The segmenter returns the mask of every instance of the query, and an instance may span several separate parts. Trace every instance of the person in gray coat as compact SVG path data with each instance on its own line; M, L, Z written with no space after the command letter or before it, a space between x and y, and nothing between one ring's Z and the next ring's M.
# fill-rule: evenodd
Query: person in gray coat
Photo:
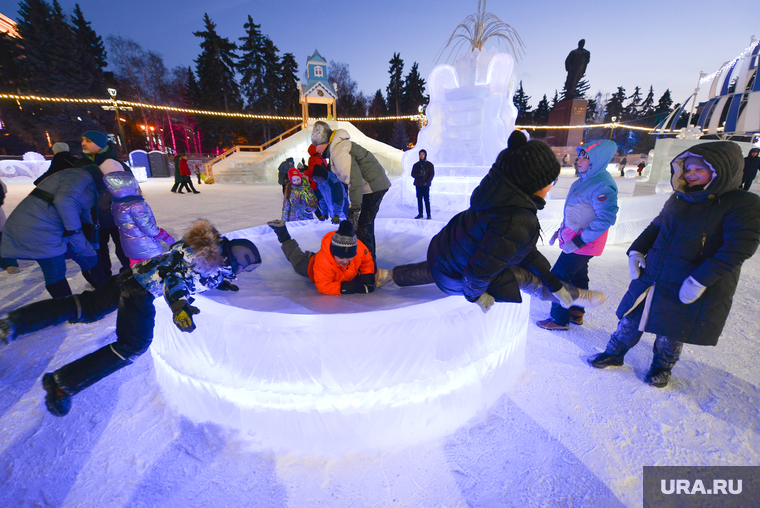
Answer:
M41 266L47 291L55 299L73 294L66 279L66 259L73 259L81 268L86 280L96 287L105 282L106 276L99 268L96 251L82 229L83 224L92 224L92 210L97 204L98 193L96 182L102 182L102 174L96 166L90 166L84 169L71 168L52 175L41 182L13 211L7 219L0 248L0 257L7 258L34 260Z

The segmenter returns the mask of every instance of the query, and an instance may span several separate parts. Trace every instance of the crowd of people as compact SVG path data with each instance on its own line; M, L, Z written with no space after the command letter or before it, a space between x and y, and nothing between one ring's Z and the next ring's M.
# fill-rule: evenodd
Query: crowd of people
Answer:
M498 302L521 302L524 293L552 303L550 318L536 322L539 327L560 332L584 324L584 309L604 304L605 294L589 290L588 262L602 254L618 210L616 185L606 168L616 152L614 141L590 141L577 148L578 177L569 190L562 223L550 240L563 250L553 267L536 246L542 232L537 215L560 172L560 164L549 146L516 130L472 195L469 207L453 217L429 243L425 260L387 270L377 268L374 221L391 183L378 159L341 129L334 130L325 122L314 123L308 163L285 159L279 170L283 194L282 217L268 222L294 272L309 279L319 293L327 295L370 294L383 285L409 286L434 284L447 295L460 295L486 313ZM16 259L35 260L40 266L51 298L16 309L0 319L0 344L62 322L93 322L117 310L116 341L42 377L47 409L57 417L69 413L73 395L127 365L147 350L152 340L155 317L154 298L164 297L178 329L191 334L195 328L192 295L211 289L238 291L230 281L238 274L258 268L263 262L256 246L248 240L227 240L209 221L199 220L177 241L160 228L135 179L116 155L116 147L99 131L83 134L81 160L62 155L6 220L0 212L0 266L13 273ZM670 163L673 193L655 219L628 249L631 283L616 312L620 321L604 351L586 360L596 369L622 365L626 352L636 345L644 332L655 333L654 356L645 383L664 388L685 344L715 345L727 318L743 262L754 254L760 242L760 197L743 189L758 156L754 149L745 161L737 143L721 141L698 144L680 154ZM323 237L318 252L304 251L290 235L286 222L315 218L338 225ZM431 218L429 192L435 170L422 149L412 171L418 199L418 217ZM74 296L66 280L66 259L74 259L93 289ZM171 191L181 192L187 182L187 159L179 156L175 164L180 177ZM107 240L112 239L122 269L112 275ZM56 156L68 152L68 146L57 146ZM161 241L170 246L164 254Z

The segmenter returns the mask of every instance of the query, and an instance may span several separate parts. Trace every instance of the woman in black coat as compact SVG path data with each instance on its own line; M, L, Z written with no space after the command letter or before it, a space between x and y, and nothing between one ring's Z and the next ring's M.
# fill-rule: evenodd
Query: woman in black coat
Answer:
M730 310L743 262L754 254L760 242L760 197L740 189L743 166L741 150L735 142L721 141L695 145L676 157L671 164L671 182L675 192L666 203L661 212L633 243L628 251L631 283L617 310L620 321L604 352L590 358L588 363L597 368L622 365L625 353L637 343L644 331L655 334L654 357L644 382L657 387L666 387L672 368L679 359L683 343L716 346Z
M604 301L604 295L563 285L551 272L551 264L535 247L541 231L536 212L545 205L544 198L559 175L560 168L555 156L547 145L539 141L528 141L520 131L516 131L510 136L508 149L502 151L489 172L472 194L470 208L458 214L432 239L424 262L396 267L392 270L377 270L376 287L392 281L399 287L434 283L444 292L451 295L462 295L470 302L478 304L486 313L495 302L522 302L520 290L541 298L569 306L573 304L584 306L598 305Z

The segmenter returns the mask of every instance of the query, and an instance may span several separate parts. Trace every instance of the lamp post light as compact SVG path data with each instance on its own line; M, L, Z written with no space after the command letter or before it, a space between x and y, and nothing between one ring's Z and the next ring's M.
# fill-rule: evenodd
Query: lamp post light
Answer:
M612 124L610 136L611 141L612 140L614 135L615 125L617 118L616 116L612 116L611 118Z
M121 143L126 154L128 151L126 143L126 139L124 135L120 117L118 103L116 100L117 90L113 88L108 88L108 92L111 97L114 109L116 113L116 117L118 128L119 134L121 138Z

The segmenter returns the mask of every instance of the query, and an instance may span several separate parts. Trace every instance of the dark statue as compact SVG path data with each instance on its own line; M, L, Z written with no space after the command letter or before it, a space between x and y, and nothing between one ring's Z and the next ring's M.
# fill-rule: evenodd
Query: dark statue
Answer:
M590 52L584 49L585 39L581 39L578 44L578 47L569 53L565 62L565 68L568 73L565 85L566 100L573 99L575 95L576 86L585 73L587 65L590 60Z

